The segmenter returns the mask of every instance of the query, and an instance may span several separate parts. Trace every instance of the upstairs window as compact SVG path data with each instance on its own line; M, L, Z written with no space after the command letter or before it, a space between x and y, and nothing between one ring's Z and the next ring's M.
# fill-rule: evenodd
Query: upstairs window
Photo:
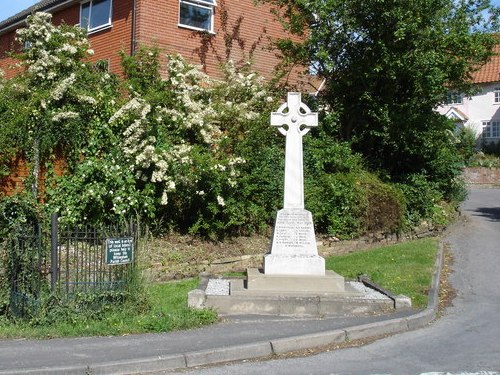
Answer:
M463 104L463 98L462 94L455 92L448 92L447 96L447 100L446 104L448 105L459 104Z
M97 31L103 28L107 27L111 25L111 18L112 0L92 0L81 4L80 21L80 26L85 29L89 32Z
M496 87L494 90L494 103L500 103L500 87Z
M180 0L179 22L179 26L185 27L197 30L213 32L213 27L214 9L216 5L215 0Z

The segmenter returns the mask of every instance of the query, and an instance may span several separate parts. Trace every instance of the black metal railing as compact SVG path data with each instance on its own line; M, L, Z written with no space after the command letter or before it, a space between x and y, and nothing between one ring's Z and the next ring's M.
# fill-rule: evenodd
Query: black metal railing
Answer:
M51 287L53 291L68 294L115 290L123 289L131 275L135 262L134 252L137 247L137 225L126 223L120 225L96 227L84 225L71 227L59 227L56 215L52 215L52 232L57 234L57 236L52 235L51 256ZM107 251L109 251L109 239L115 239L122 238L130 239L130 245L132 249L132 255L122 263L113 264L107 261Z
M96 227L86 225L64 226L59 224L57 214L52 214L49 228L48 223L35 222L24 225L16 230L8 246L11 253L11 312L17 316L26 316L36 310L43 291L50 292L64 299L80 293L95 293L122 290L128 287L134 273L136 253L139 240L139 227L137 223L125 222L121 224Z

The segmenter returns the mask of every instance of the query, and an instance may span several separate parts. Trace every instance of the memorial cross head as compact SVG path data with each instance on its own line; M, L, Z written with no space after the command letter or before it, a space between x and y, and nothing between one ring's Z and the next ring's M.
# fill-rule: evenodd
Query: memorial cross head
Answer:
M301 102L301 93L292 92L287 95L287 102L281 105L278 109L278 111L271 114L271 125L278 127L279 132L286 137L288 132L293 131L298 132L302 136L308 133L311 128L318 126L318 114L311 112L307 105ZM288 129L284 129L284 125L288 125Z

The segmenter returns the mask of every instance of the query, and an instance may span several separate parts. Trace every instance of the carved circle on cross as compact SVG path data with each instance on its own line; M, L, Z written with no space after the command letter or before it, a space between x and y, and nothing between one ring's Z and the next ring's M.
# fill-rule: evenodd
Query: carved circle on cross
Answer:
M280 106L276 112L280 114L284 117L289 117L286 115L291 115L290 118L292 125L298 125L293 127L297 129L297 130L302 137L309 132L311 128L305 124L300 124L300 118L312 113L309 107L305 103L301 102L299 107L296 112L296 113L292 114L285 112L288 108L288 102L285 102ZM291 130L289 126L288 130L283 127L285 126L281 126L277 129L282 135L286 136L289 130ZM301 129L301 125L305 126ZM287 125L289 124L284 123L283 125Z

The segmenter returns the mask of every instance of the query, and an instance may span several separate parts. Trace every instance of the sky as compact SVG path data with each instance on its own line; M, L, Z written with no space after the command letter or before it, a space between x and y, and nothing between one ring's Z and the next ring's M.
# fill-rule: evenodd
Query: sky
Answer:
M0 21L4 20L13 15L21 11L38 2L40 0L0 0ZM492 3L497 6L500 6L500 0L492 0Z
M17 13L25 9L38 2L40 0L0 0L0 21L4 20Z

